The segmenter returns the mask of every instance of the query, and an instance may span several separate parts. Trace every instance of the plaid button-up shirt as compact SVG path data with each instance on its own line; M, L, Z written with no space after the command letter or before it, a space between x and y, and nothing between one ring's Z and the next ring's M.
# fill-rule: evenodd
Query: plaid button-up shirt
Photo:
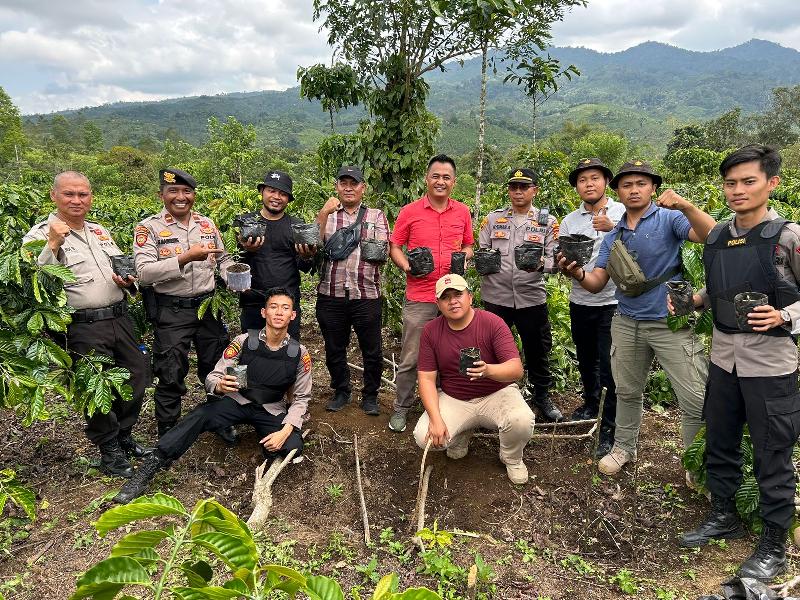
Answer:
M319 294L341 298L358 299L375 299L380 297L380 264L361 260L360 244L345 260L337 261L325 260L322 265L320 281L317 288ZM388 240L389 232L388 222L383 212L379 209L367 207L361 226L361 239L375 238L381 240ZM323 241L327 241L336 231L352 224L357 220L360 205L350 214L342 207L329 215L323 233Z

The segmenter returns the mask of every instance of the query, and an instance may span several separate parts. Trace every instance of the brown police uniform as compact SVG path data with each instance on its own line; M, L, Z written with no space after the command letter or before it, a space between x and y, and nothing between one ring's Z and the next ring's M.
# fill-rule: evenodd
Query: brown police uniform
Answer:
M157 303L157 310L154 321L155 337L153 350L154 372L158 379L155 394L156 414L161 434L177 421L181 413L181 397L186 391L185 378L189 370L188 354L193 341L197 355L197 373L201 382L211 370L228 342L228 334L222 322L214 317L210 310L206 311L202 320L197 318L197 310L204 300L213 294L215 286L215 268L219 265L222 278L226 278L226 270L235 260L226 253L209 256L207 260L190 262L181 267L177 257L196 244L225 249L219 231L211 220L195 212L191 214L188 225L181 224L165 209L136 225L134 236L134 253L137 272L142 284L153 288Z
M75 359L92 351L114 358L116 366L125 368L131 373L130 384L133 389L133 400L127 403L115 394L111 410L106 415L96 411L87 421L86 435L92 443L102 446L119 438L128 438L138 418L146 386L147 369L144 356L136 341L132 322L128 315L125 294L112 279L113 272L110 257L122 254L107 229L96 223L86 221L83 230L71 230L56 255L46 245L37 258L39 265L59 264L69 267L76 278L75 282L64 284L68 305L75 309L66 337L67 347ZM46 221L37 224L23 237L23 242L48 239L50 223L59 220L53 212Z

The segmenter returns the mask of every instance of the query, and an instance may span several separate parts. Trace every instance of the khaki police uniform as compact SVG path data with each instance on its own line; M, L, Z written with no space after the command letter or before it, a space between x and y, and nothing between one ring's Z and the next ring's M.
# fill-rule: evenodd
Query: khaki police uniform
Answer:
M71 230L56 254L46 245L37 258L39 265L60 264L69 267L77 281L64 284L68 305L75 309L66 336L67 348L74 360L93 351L113 358L117 366L127 369L131 373L130 384L133 389L133 400L128 403L115 394L111 410L106 415L96 411L93 416L87 419L86 434L90 441L98 445L129 435L138 418L147 382L147 364L135 338L133 325L127 311L127 300L123 291L113 280L111 256L123 255L106 228L96 223L86 221L83 230ZM50 223L59 219L53 212L46 221L37 224L23 237L23 242L48 239Z
M537 403L544 401L552 384L549 357L552 346L552 332L547 311L544 272L554 272L554 250L558 235L558 221L550 214L546 223L538 222L539 208L532 207L526 215L514 216L512 206L494 210L486 216L480 226L479 243L481 248L499 249L501 256L500 272L481 277L481 298L486 308L504 319L509 328L515 325L522 341L529 383ZM517 269L514 259L514 248L524 243L544 244L544 271L529 272Z
M188 226L178 222L165 208L160 213L145 219L136 226L134 234L134 253L137 272L142 284L153 288L158 303L154 322L155 336L153 351L155 374L159 380L155 390L156 415L161 433L177 421L181 413L181 397L186 391L185 378L189 370L188 354L193 341L197 355L197 372L201 383L212 369L228 342L228 334L222 322L214 317L209 309L201 320L197 318L197 308L214 292L216 267L219 266L222 277L226 280L226 270L235 260L226 253L211 255L204 261L191 261L180 267L178 257L192 246L201 243L208 247L225 249L218 229L210 219L195 212L191 213Z

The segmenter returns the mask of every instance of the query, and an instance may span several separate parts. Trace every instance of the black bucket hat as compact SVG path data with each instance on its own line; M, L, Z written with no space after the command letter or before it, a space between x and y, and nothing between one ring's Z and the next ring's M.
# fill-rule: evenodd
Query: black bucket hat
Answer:
M641 160L635 160L624 163L616 175L614 176L609 185L612 189L616 190L621 177L628 174L643 174L649 176L657 187L661 185L663 181L662 177L654 171L651 165Z
M267 173L264 178L264 182L258 184L257 188L260 194L265 186L282 191L288 194L291 202L294 198L292 193L293 185L292 178L285 172L277 170L274 170Z
M581 171L589 169L600 169L605 175L607 180L611 180L614 176L613 172L598 158L585 158L580 160L575 168L569 173L568 178L569 182L572 187L576 187L578 175Z

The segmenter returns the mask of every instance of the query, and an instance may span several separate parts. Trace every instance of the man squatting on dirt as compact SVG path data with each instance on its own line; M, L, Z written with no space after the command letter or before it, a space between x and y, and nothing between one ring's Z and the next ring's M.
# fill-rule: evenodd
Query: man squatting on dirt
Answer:
M800 225L785 220L767 206L770 193L779 185L780 155L774 148L751 144L728 155L720 165L725 196L735 218L718 224L707 237L703 254L707 286L693 297L695 308L711 308L714 322L708 385L705 408L707 481L712 507L708 517L696 529L682 535L681 544L693 548L713 540L745 537L746 531L737 515L735 494L742 480L741 442L744 423L748 425L754 451L754 473L760 489L760 512L764 528L754 553L735 571L738 576L770 581L787 571L786 536L795 514L795 477L791 454L800 430L800 398L798 388L796 340L791 335L800 332ZM737 323L733 304L735 295L745 290L767 294L767 305L756 306L747 318L752 332L742 330Z
M533 432L534 418L532 410L525 402L516 382L523 374L522 363L510 329L501 318L490 312L472 308L473 297L464 278L454 273L440 277L435 286L436 304L441 314L426 324L422 330L418 360L418 378L420 395L425 411L415 427L414 436L418 445L424 448L430 439L434 448L446 449L448 458L459 459L467 455L470 438L477 427L499 430L500 460L505 464L509 479L516 484L528 483L528 472L523 460L523 451ZM480 357L466 372L466 376L460 372L460 349L480 348ZM437 377L441 388L437 390Z
M251 424L255 429L267 457L272 453L284 455L295 449L302 453L303 440L300 434L312 390L311 358L306 348L287 334L290 322L296 317L293 295L285 288L274 288L266 292L266 303L261 312L267 323L263 330L251 330L236 337L228 346L214 368L204 380L209 395L207 401L193 410L160 438L157 448L142 464L113 500L122 505L144 493L155 474L185 453L201 433L237 424ZM227 374L227 368L236 365L247 365L247 390L240 390L237 376Z

